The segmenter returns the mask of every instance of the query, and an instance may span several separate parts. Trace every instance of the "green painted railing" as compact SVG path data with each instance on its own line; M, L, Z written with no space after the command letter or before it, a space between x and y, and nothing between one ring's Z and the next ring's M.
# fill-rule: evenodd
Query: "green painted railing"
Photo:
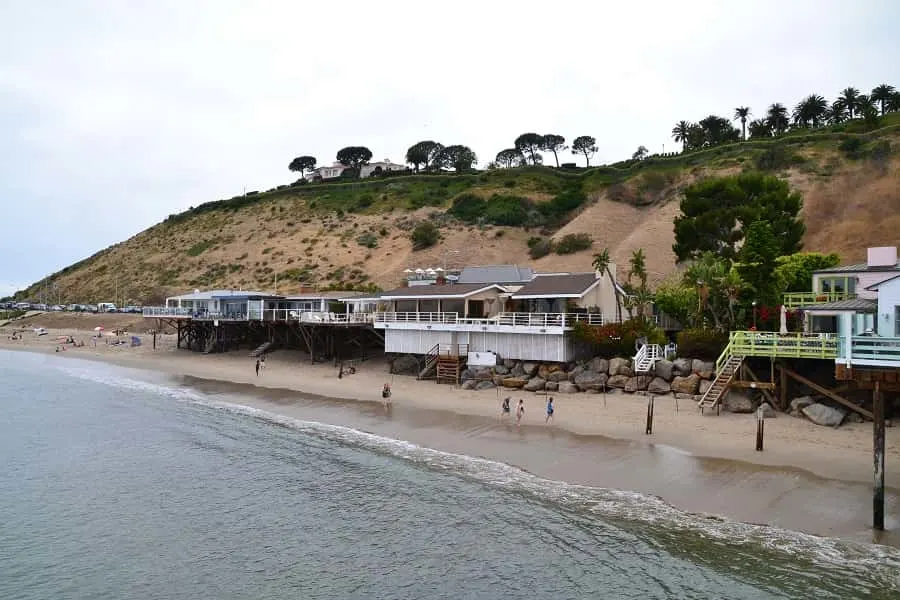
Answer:
M783 334L771 332L745 331L731 331L730 340L726 351L739 356L752 356L782 358L834 359L839 355L839 339L836 335L826 334L811 334L793 333ZM719 365L717 361L717 373Z
M718 358L716 362L715 371L717 375L721 372L725 364L732 354L732 346L730 342L722 352Z
M833 302L852 299L856 299L856 294L849 292L830 292L826 293L808 292L790 292L783 295L783 303L786 308L793 309L800 307Z

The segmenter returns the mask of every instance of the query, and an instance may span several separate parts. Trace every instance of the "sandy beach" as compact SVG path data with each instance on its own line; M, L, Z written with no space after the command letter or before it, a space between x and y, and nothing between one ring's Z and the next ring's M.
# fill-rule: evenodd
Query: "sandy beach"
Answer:
M407 376L389 376L385 362L376 360L357 364L357 373L340 378L333 365L310 365L302 353L279 351L270 354L258 377L255 373L255 361L244 352L205 355L175 348L175 335L159 335L154 351L151 336L142 334L142 346L108 345L116 337L105 335L94 348L90 331L52 330L40 338L28 329L20 340L9 341L10 327L0 329L0 348L55 354L58 335L70 335L86 344L57 353L61 357L102 361L121 366L164 373L186 384L245 394L243 401L268 411L299 418L322 418L450 451L484 456L523 466L539 474L576 483L609 486L655 494L687 510L724 514L748 521L771 523L823 534L869 536L864 523L870 517L872 469L872 423L848 423L834 430L783 414L766 421L765 451L755 452L756 416L744 414L699 415L694 402L676 402L672 396L656 397L653 435L645 435L647 397L622 393L554 395L556 412L552 425L544 425L546 395L515 390L468 391ZM900 431L893 426L887 430L886 476L888 488L888 530L897 528L900 505L897 483L900 472ZM521 430L499 419L500 402L505 395L525 399L526 413ZM385 382L393 385L393 421L378 420L382 410L380 390ZM604 465L594 465L584 451L594 443L602 443ZM801 504L827 495L830 501L819 510L807 510ZM833 524L822 524L823 510L836 519ZM308 400L292 399L290 392L302 392ZM836 516L845 500L849 504L840 519ZM746 502L747 494L757 494L757 502ZM522 438L536 443L523 449ZM696 461L682 464L684 455Z

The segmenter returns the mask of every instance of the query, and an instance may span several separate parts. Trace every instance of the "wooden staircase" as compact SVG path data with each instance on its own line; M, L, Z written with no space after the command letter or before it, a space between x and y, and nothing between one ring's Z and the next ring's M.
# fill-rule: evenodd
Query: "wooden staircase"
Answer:
M718 414L721 402L728 390L738 371L745 357L732 354L730 343L716 362L716 376L711 386L702 397L698 404L699 409L702 415L704 409L711 409L715 408Z
M436 344L425 356L425 363L418 375L418 379L434 378L437 383L445 383L458 384L462 371L465 367L468 353L468 344Z

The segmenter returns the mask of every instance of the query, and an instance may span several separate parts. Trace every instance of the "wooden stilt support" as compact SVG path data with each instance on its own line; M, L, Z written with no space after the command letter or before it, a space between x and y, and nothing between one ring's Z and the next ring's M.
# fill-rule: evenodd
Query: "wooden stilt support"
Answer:
M756 451L763 451L764 441L764 424L765 420L762 408L760 407L756 412L757 421L756 444Z
M853 403L832 391L827 389L790 369L781 365L779 368L793 379L823 395L849 408L870 419L873 419L873 413Z
M652 433L653 420L654 404L654 395L648 395L648 401L647 418L645 434L650 436Z
M779 367L780 377L780 384L779 389L781 409L783 411L787 411L788 405L788 379L787 374L784 369Z
M885 414L884 399L879 382L875 381L873 391L873 414L874 446L873 450L874 466L873 520L873 527L877 530L884 530L884 487L885 477L884 473L885 461Z

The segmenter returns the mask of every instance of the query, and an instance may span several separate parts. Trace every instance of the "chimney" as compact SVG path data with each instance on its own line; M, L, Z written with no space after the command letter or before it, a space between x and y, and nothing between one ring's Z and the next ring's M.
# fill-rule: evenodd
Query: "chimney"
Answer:
M888 247L871 247L867 249L867 267L894 267L897 263L897 246L890 246Z

